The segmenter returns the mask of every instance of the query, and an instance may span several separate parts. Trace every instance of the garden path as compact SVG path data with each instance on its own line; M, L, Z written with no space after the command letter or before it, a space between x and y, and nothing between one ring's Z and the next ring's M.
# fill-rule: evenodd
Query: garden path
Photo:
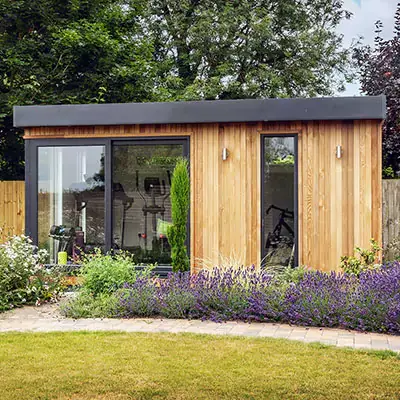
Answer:
M37 332L74 331L112 331L157 333L161 332L176 333L189 333L220 335L228 335L252 337L260 337L281 338L306 342L314 342L341 347L348 347L356 349L385 350L391 350L400 353L400 336L396 336L373 333L365 333L354 331L338 329L294 326L284 324L232 322L218 323L209 321L189 320L155 319L83 319L75 320L62 317L59 312L58 304L46 304L39 307L28 306L0 314L0 332L16 331L21 332L31 331Z

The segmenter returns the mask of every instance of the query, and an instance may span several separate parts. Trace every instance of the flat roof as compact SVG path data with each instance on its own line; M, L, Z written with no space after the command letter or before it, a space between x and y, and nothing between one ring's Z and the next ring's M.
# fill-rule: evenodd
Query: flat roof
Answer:
M386 115L386 96L366 96L362 97L329 97L315 98L223 100L152 103L125 103L105 104L14 106L14 127L61 126L125 125L144 124L206 123L277 121L347 120L384 119Z

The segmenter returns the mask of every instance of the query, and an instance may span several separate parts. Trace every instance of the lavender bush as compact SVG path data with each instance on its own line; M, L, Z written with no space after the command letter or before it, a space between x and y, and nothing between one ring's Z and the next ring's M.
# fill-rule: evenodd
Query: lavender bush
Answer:
M328 274L318 271L306 273L303 278L296 284L290 285L287 290L283 302L284 306L283 319L288 322L295 324L301 324L313 326L320 326L331 327L340 325L341 319L348 306L348 294L352 292L357 283L356 277L345 274L340 274L333 272Z
M211 271L207 270L203 270L197 275L193 276L193 281L192 290L196 299L196 303L194 308L191 312L191 316L195 318L210 319L216 321L230 320L239 319L243 320L260 319L268 319L269 315L268 304L264 301L271 291L272 277L268 272L251 267L252 268L236 268L224 269L215 268Z
M149 276L139 276L133 284L125 284L123 288L116 293L120 306L120 316L125 317L133 317L137 316L144 317L149 317L158 314L157 288L151 280Z
M347 308L343 313L343 318L340 324L346 327L361 330L400 333L400 264L397 262L383 267L377 271L368 271L361 274L357 285L354 285L354 290L348 293L348 299Z
M371 271L364 272L358 277L353 274L326 273L315 271L304 271L295 274L291 281L286 278L291 275L285 272L286 279L282 279L264 270L239 268L204 270L195 276L185 273L173 273L165 280L159 280L143 275L112 294L119 306L113 308L118 311L118 316L130 317L141 316L160 316L168 318L186 318L207 319L215 321L237 320L250 321L280 321L298 325L336 327L341 327L369 331L400 333L400 263L396 262Z
M167 318L191 318L193 317L191 313L196 305L196 300L194 292L194 288L192 282L192 278L189 273L178 272L169 275L168 279L160 281L158 289L157 298L159 306L160 315Z

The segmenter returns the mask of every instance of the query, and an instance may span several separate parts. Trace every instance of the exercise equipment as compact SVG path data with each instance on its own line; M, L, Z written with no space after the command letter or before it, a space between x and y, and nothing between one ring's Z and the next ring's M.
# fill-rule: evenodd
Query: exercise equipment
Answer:
M125 233L126 221L126 215L127 211L131 208L134 202L134 198L127 195L121 183L114 183L113 186L113 191L114 201L116 200L120 200L122 204L123 208L122 210L121 225L121 247L123 250L124 246Z
M90 201L100 197L104 200L104 184L97 184L93 186L86 182L82 182L71 185L70 189L74 192L75 200L75 225L77 228L80 224L80 219L82 211L87 207ZM124 248L126 221L126 213L132 206L134 202L134 198L127 195L122 184L118 182L113 182L113 201L121 201L122 205L121 230L121 248ZM84 250L84 241L81 235L77 235L77 246Z
M144 240L144 248L147 252L148 240L148 213L151 217L152 229L152 239L153 247L159 245L163 246L166 241L165 235L161 235L162 237L157 237L157 214L160 214L161 220L164 220L166 208L165 207L165 202L170 195L170 191L166 187L165 179L160 181L160 177L144 177L144 192L140 191L139 178L139 171L136 169L136 188L139 195L142 199L144 203L142 210L144 217L144 232L138 234L139 238ZM171 187L171 174L169 170L166 170L167 174L169 185ZM159 197L161 200L161 204L156 204Z
M72 254L73 245L75 237L75 228L68 228L63 225L52 225L49 232L49 237L53 238L56 241L58 241L58 248L55 252L56 254L64 252L68 254Z

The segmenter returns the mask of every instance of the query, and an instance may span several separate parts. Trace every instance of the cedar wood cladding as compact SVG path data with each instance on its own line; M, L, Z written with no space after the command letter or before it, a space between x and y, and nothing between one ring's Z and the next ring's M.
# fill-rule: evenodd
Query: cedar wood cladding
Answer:
M191 252L192 270L199 268L200 260L208 260L217 265L221 256L239 256L247 265L261 263L261 179L260 156L261 134L298 134L298 163L299 263L326 271L337 269L341 255L350 254L354 246L367 247L372 236L381 243L382 232L381 153L381 123L382 118L363 120L344 120L296 122L260 122L181 124L161 124L57 127L33 127L25 129L25 139L117 137L141 137L190 136L191 188ZM221 160L221 150L225 146L231 152L227 161ZM335 147L340 144L343 148L343 156L338 160L335 155Z

